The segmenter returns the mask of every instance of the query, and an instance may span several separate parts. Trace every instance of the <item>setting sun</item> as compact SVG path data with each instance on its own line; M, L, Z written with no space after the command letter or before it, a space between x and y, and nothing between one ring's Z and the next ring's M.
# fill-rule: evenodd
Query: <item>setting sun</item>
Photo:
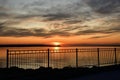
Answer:
M56 46L58 46L62 43L58 42L53 42L53 44Z

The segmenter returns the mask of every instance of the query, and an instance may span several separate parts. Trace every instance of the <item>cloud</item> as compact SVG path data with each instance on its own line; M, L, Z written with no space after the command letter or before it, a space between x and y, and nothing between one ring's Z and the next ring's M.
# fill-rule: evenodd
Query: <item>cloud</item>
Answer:
M17 15L12 18L17 19L21 19L22 20L27 19L37 17L37 18L42 17L42 16L38 14L39 15L35 14L20 14L22 15Z
M2 6L0 6L0 18L9 17L11 15L6 12L9 11L9 9Z
M51 0L37 0L32 2L24 4L22 8L22 10L17 7L17 10L9 10L3 6L1 1L0 5L2 5L0 8L0 15L1 21L4 20L2 21L6 20L1 18L2 17L4 17L8 20L4 22L6 23L1 23L0 26L0 32L1 32L0 36L10 36L14 37L33 36L45 37L60 36L71 36L90 35L94 35L98 33L103 34L109 34L118 32L119 34L120 30L119 26L115 26L118 24L119 25L120 23L118 22L120 17L119 14L120 16L120 0L69 0L71 1L63 0L61 1L55 0L51 2L49 1ZM48 28L48 30L45 29L47 28L42 28L40 27L39 29L33 26L33 30L32 28L28 29L24 29L23 27L26 27L23 25L27 23L27 20L29 24L31 19L31 21L33 21L32 25L34 25L35 18L37 18L37 20L35 20L39 22L42 21L41 19L43 19L44 22L48 24L48 26L44 26ZM96 36L92 38L98 38L103 37L105 36ZM22 28L20 27L17 26L21 24L17 24L20 23L22 24ZM112 18L116 18L117 19L112 19ZM6 3L4 2L3 2L4 4Z
M2 27L5 23L3 21L1 24L0 22L0 27Z
M56 28L47 30L45 28L41 28L37 29L36 28L26 29L11 27L6 26L6 23L0 23L0 32L1 32L0 36L5 37L5 36L8 37L8 36L11 37L9 36L14 37L22 37L35 36L40 37L47 38L55 36L59 36L66 37L73 36L90 35L103 34L103 36L97 36L91 37L91 39L94 38L99 38L108 37L109 34L115 33L119 33L120 29L120 28L119 26L110 28L108 29L103 30L101 29L102 30L98 29L89 29L89 28L87 29L88 26L80 26L82 27L78 26L74 26L62 28L63 27L59 28L60 27ZM82 29L85 28L86 28L86 30ZM73 31L75 30L75 32L71 32Z
M110 27L109 31L114 32L119 32L120 34L120 26L116 26L115 28L115 26L111 28Z
M88 38L91 39L96 39L109 37L111 35L104 35L102 36L95 36Z
M76 25L71 25L62 29L64 31L70 32L75 35L81 30L82 31L84 30L82 29L90 28L88 26L84 26Z
M12 9L8 7L5 7L5 6L0 6L0 23L1 21L3 22L3 21L7 21L7 22L10 21L11 22L11 21L17 14L12 13ZM8 21L7 20L8 20Z
M29 31L25 29L17 29L9 27L2 27L0 30L1 33L0 36L5 37L10 37L11 36L16 37L20 37L23 36L21 37L28 35L26 36L31 35Z
M120 12L120 0L85 0L90 7L96 12L103 14L109 14L113 13Z
M0 12L0 17L7 17L10 16L6 13L4 13Z
M45 29L44 28L36 29L32 28L34 29L24 29L11 27L4 26L7 24L3 23L0 23L0 32L1 32L0 36L5 37L22 37L35 36L42 37L46 38L54 36L69 36L71 35L67 32L60 30L52 30L48 31Z
M71 18L72 16L72 15L64 13L58 13L54 14L50 14L44 15L42 16L44 17L48 20L50 21L53 20L51 21L56 20L63 20L67 18Z
M53 35L60 36L70 36L72 35L68 32L63 30L61 30L55 29L57 30L52 30L49 32L51 36L52 35L55 36Z
M7 4L8 0L0 0L0 4L1 6L5 6Z
M120 32L120 29L118 28L112 28L103 30L94 29L90 29L79 31L74 34L78 35L88 35L101 34L109 34L113 33Z
M76 20L67 20L63 23L68 24L75 24L83 22L81 21L83 20L78 20L74 19Z
M88 18L91 16L91 11L89 7L90 6L88 6L83 2L85 1L79 0L74 0L76 1L71 0L69 1L63 0L61 1L55 0L51 2L49 0L43 1L39 1L40 0L33 2L33 3L25 5L24 8L26 10L30 13L28 14L35 15L40 15L44 18L46 19L44 20L53 21L58 20L62 20L66 19L70 21L71 19L75 19L79 18L83 19L83 15L85 20L85 17ZM44 4L41 4L42 3ZM82 17L79 17L80 16Z

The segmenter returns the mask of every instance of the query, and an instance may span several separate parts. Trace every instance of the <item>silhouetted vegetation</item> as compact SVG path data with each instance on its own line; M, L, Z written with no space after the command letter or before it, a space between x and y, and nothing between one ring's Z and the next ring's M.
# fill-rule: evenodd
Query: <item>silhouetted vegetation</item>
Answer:
M0 68L0 79L3 80L64 80L78 77L83 76L94 74L99 73L117 70L120 70L120 65L114 65L112 66L97 67L93 66L92 68L85 67L87 68L83 67L76 68L68 67L64 67L63 69L59 69L55 68L56 69L48 68L41 67L38 69L24 69L15 67L7 68Z

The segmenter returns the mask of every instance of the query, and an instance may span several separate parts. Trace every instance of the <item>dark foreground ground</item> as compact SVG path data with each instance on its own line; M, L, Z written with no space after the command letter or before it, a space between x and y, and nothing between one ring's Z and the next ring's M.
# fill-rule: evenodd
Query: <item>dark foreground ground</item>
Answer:
M0 68L0 80L103 80L101 79L106 80L120 80L120 65L116 65L112 66L99 67L85 68L76 68L66 67L62 69L58 69L46 68L41 67L38 69L32 70L34 69L23 69L15 67L9 68L10 69L4 68Z
M104 72L98 73L85 76L83 76L75 78L69 79L70 80L120 80L120 70L116 70L114 71L110 71L106 72L108 71Z

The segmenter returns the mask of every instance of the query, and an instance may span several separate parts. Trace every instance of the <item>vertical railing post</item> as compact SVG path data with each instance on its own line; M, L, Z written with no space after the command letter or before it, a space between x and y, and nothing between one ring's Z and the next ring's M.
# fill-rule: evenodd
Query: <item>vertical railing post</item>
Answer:
M99 48L97 48L97 52L98 56L97 54L98 60L98 68L100 65L100 57L99 52L100 52Z
M116 48L114 48L115 60L114 64L116 65L117 63L117 57L116 52Z
M9 50L7 48L6 60L6 68L10 67L9 66Z
M49 67L49 62L50 54L50 50L48 48L48 69Z
M76 47L76 68L78 68L78 49Z

